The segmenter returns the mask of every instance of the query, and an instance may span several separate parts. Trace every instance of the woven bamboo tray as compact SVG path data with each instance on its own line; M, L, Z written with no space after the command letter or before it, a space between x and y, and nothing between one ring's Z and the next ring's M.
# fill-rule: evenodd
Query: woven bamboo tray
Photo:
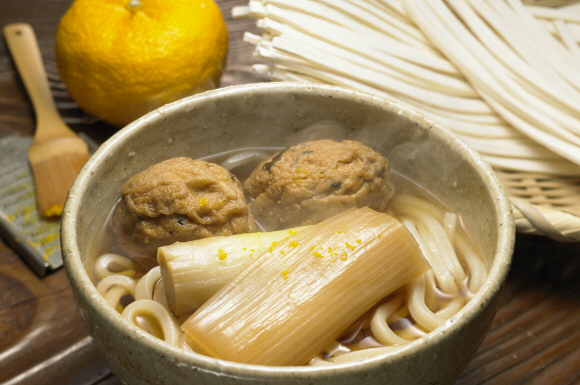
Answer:
M580 177L556 177L547 175L517 172L495 169L496 173L503 184L512 202L517 229L519 233L545 236L561 242L580 242Z

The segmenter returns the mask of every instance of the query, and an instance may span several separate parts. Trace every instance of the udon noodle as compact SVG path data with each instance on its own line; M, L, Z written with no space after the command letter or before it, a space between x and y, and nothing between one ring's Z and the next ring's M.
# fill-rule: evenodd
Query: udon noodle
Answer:
M403 193L398 193L390 202L390 214L400 220L413 235L432 268L380 302L332 344L311 361L309 365L322 365L359 360L399 349L443 325L461 309L483 285L487 277L487 268L480 253L470 240L458 215L445 207L399 175L396 184L403 185ZM102 253L96 260L94 267L97 289L109 304L131 323L171 345L192 351L179 325L190 315L174 316L167 303L159 266L145 272L128 257L115 253ZM263 159L267 153L262 150L252 150L227 157L217 157L219 163L228 168L247 168L247 163Z

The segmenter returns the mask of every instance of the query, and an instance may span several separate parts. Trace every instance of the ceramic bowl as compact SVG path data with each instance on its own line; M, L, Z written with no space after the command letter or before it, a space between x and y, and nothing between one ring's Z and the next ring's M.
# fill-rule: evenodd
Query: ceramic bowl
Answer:
M101 146L81 171L71 189L63 212L61 238L64 263L81 316L96 346L114 374L126 384L333 384L447 384L455 381L468 364L489 328L497 308L497 296L509 270L514 240L514 225L509 200L489 165L475 152L444 128L407 108L379 97L331 86L284 83L263 83L224 88L196 95L159 108L122 129ZM128 324L97 292L91 278L97 230L120 195L121 186L129 177L155 163L176 156L200 157L242 147L282 147L303 141L322 138L353 139L369 145L387 157L392 168L419 183L461 214L472 235L482 248L490 270L488 280L474 298L457 314L441 327L397 352L360 362L323 367L274 367L240 364L182 351Z

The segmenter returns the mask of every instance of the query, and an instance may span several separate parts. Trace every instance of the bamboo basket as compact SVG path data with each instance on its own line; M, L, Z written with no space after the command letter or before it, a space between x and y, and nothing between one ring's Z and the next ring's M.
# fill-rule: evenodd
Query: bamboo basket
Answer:
M580 177L576 178L555 177L550 175L517 172L506 170L494 169L511 199L518 233L546 236L560 242L580 242Z

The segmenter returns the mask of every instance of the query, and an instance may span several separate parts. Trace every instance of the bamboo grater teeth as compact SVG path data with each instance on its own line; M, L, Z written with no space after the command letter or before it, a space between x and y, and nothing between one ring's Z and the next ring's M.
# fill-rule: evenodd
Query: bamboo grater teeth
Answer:
M44 220L39 214L36 201L33 178L26 154L33 138L12 135L0 139L0 202L0 235L30 266L38 275L43 276L50 270L54 270L62 266L59 231L60 222L58 220L50 221Z
M61 267L62 261L60 250L60 220L47 220L40 216L37 206L33 177L26 153L32 142L32 137L23 137L16 135L11 135L0 138L0 237L19 254L38 275L42 276ZM90 139L83 137L90 147L96 148L96 144L91 143Z

